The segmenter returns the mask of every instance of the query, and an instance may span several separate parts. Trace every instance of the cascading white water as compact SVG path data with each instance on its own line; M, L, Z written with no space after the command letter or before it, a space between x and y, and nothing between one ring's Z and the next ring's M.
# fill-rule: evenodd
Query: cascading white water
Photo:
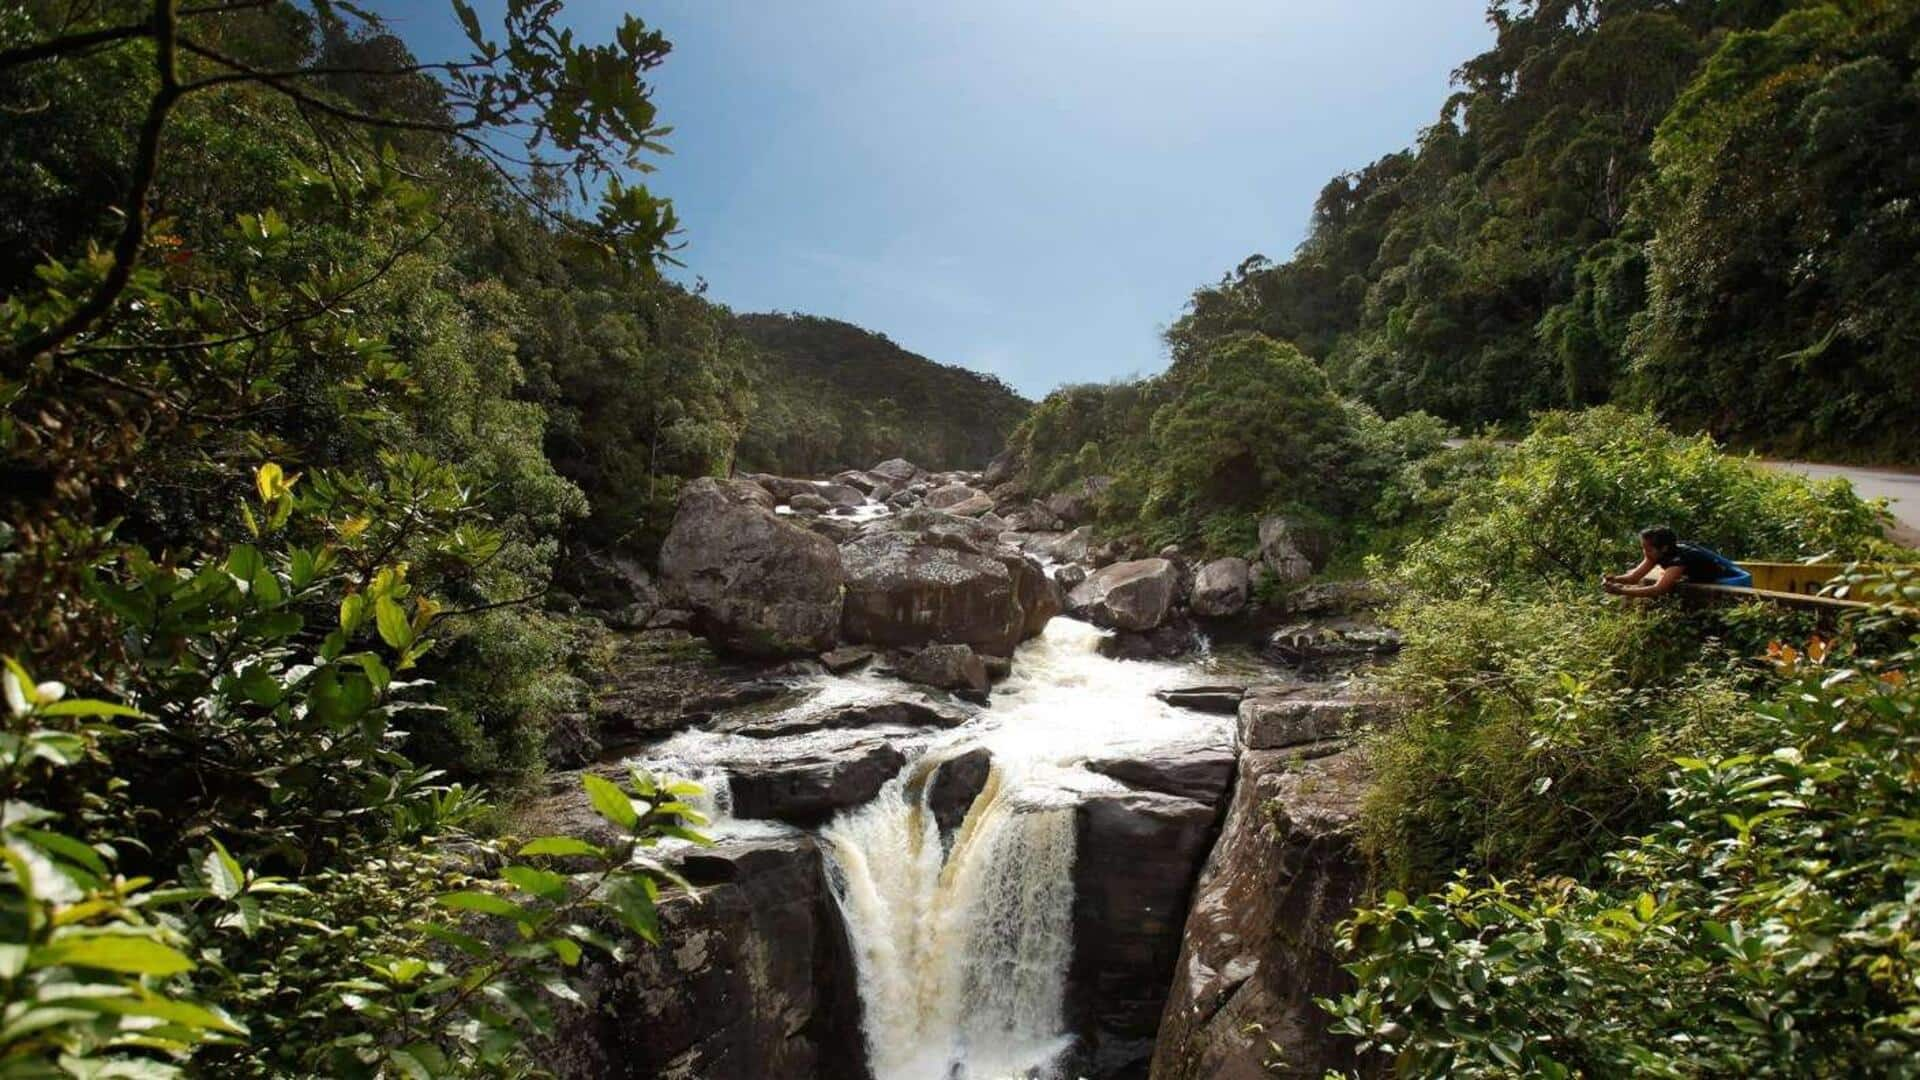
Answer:
M1075 807L1084 793L1113 783L1078 767L1089 756L1129 745L1139 748L1220 732L1222 721L1166 708L1151 693L1179 680L1186 669L1170 664L1118 662L1098 655L1099 630L1075 621L1056 618L1041 637L1023 647L989 711L932 747L867 805L839 817L820 834L833 865L833 883L856 953L870 1066L877 1080L969 1080L1046 1075L1069 1044L1062 1007L1072 943ZM946 851L924 797L927 780L941 763L978 745L990 749L994 763L986 784Z

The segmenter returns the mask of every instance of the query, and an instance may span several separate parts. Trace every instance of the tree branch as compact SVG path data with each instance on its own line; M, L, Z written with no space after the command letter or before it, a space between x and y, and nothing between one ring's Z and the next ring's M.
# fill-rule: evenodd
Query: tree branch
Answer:
M183 92L179 78L177 48L178 26L175 0L155 0L150 32L156 44L156 66L161 84L151 101L139 134L133 177L129 187L123 227L113 249L113 260L105 278L89 297L58 323L0 355L0 371L16 376L37 356L56 348L82 332L107 313L128 284L145 239L149 194L158 169L160 143L167 118Z
M0 51L0 72L19 65L57 57L89 49L100 45L150 36L155 32L154 23L148 23L114 27L62 36L33 44Z

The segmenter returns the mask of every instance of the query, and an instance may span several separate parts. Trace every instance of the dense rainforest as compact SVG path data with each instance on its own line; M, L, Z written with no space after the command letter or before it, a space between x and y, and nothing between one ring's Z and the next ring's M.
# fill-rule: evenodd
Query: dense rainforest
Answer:
M1769 452L1901 462L1920 460L1914 417L1920 401L1914 366L1917 220L1911 198L1920 164L1920 94L1914 82L1920 15L1910 3L1765 0L1542 0L1491 5L1496 44L1457 69L1456 89L1415 145L1330 180L1314 204L1307 239L1281 263L1255 255L1194 297L1168 334L1176 370L1225 334L1253 330L1293 344L1321 365L1336 388L1391 416L1423 410L1466 428L1523 422L1532 411L1613 401L1653 409L1673 424Z

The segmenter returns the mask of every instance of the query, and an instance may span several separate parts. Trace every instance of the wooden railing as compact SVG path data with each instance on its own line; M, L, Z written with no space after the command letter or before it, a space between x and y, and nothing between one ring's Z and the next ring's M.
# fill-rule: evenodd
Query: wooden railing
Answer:
M1686 597L1695 602L1734 604L1755 601L1769 602L1837 619L1845 614L1869 610L1874 606L1865 602L1819 595L1822 588L1833 578L1846 569L1846 564L1820 564L1765 562L1740 562L1740 566L1753 576L1754 587L1745 588L1699 583L1683 583L1679 588Z

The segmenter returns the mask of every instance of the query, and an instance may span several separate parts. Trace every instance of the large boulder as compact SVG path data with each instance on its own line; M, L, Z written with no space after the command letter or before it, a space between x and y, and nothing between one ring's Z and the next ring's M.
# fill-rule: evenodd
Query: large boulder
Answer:
M773 474L758 473L744 475L741 479L754 484L769 492L777 502L785 502L802 493L814 493L815 485L811 480L778 476Z
M1272 691L1254 690L1239 704L1235 739L1245 750L1275 750L1334 739L1363 727L1376 725L1390 718L1396 705L1387 699L1310 693L1310 686Z
M1318 533L1295 519L1282 515L1273 515L1262 519L1258 525L1259 555L1266 572L1272 575L1282 585L1294 585L1305 581L1313 575L1326 555L1323 541Z
M1248 602L1251 581L1249 564L1244 559L1229 557L1208 562L1196 574L1189 605L1195 615L1214 618L1232 617L1243 612Z
M955 692L970 699L985 701L990 689L989 675L982 658L966 644L933 644L917 651L899 665L898 674L907 681Z
M868 473L856 470L844 470L833 477L833 482L855 488L870 495L878 483L877 479Z
M765 492L756 486L701 477L686 487L660 554L661 581L666 592L695 614L704 633L717 644L732 651L767 657L816 654L837 644L845 582L839 552L832 541L784 520L742 488Z
M984 518L994 510L994 502L986 495L975 495L960 502L951 504L945 507L948 512L959 516L979 518ZM1000 521L1001 525L1005 524L1004 519L995 519Z
M866 471L871 475L889 482L897 489L903 488L921 475L923 471L917 466L902 458L895 458L879 463Z
M935 509L946 509L977 498L985 498L984 494L968 484L957 482L933 489L925 496L925 505ZM990 498L987 504L989 510L992 505Z
M1335 929L1365 893L1366 864L1358 843L1358 816L1368 776L1360 750L1350 749L1313 759L1295 750L1244 751L1225 824L1200 877L1186 921L1181 952L1153 1051L1152 1076L1159 1080L1264 1080L1276 1076L1317 1078L1331 1072L1347 1076L1354 1067L1353 1041L1333 1032L1315 997L1333 997L1353 989L1335 947Z
M1232 778L1236 758L1233 748L1224 737L1196 739L1188 743L1154 748L1149 752L1108 754L1089 759L1085 766L1088 770L1108 776L1131 788L1196 800L1211 806L1220 803Z
M864 505L866 498L864 492L852 486L837 483L815 484L813 491L828 502L830 506L850 509Z
M998 541L997 531L987 525L935 511L917 510L901 515L841 546L847 589L842 625L846 640L899 648L938 643L967 644L984 653L1006 657L1024 639L1035 634L1059 608L1052 586L1037 563Z
M1179 580L1177 568L1167 559L1151 558L1110 565L1092 574L1069 594L1067 606L1072 613L1100 626L1131 631L1146 631L1159 626L1171 610Z

